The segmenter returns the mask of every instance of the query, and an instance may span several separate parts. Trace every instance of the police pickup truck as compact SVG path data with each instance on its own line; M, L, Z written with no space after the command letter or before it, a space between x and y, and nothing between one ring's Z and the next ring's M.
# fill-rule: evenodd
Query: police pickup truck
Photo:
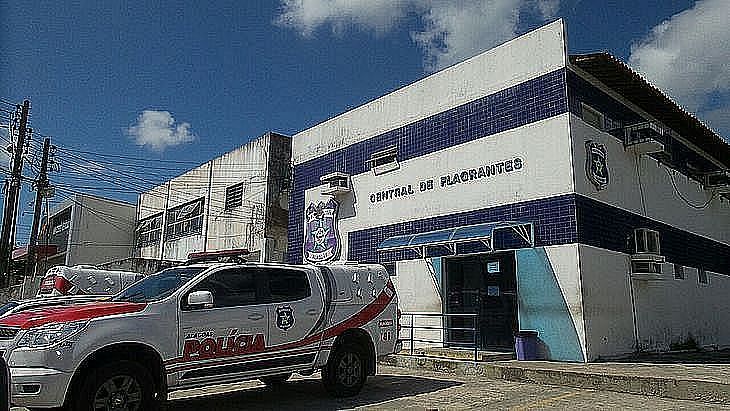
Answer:
M242 263L193 263L161 271L134 284L109 300L27 310L0 319L0 352L10 367L12 403L31 408L62 407L73 410L154 410L166 400L169 391L258 378L268 385L282 384L295 372L306 376L320 369L325 388L334 396L352 396L360 391L368 375L374 375L378 358L396 351L398 326L397 296L386 269L380 265L344 264L320 266Z

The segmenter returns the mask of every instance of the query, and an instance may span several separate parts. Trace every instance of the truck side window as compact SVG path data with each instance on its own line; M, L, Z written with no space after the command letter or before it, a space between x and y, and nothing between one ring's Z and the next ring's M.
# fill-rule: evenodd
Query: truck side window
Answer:
M269 277L269 302L273 303L299 300L311 296L311 291L306 272L297 270L272 269L268 271Z
M250 305L259 303L257 296L257 284L254 270L228 269L214 273L196 285L191 291L210 291L213 295L214 308L232 307Z

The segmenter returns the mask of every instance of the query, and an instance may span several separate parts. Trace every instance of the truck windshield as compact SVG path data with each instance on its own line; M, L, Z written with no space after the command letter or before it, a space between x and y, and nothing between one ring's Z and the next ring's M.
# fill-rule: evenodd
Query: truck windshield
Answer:
M114 301L139 302L150 302L160 300L173 294L176 290L207 268L203 267L183 267L181 268L173 268L164 270L158 273L145 278L122 291L110 300Z

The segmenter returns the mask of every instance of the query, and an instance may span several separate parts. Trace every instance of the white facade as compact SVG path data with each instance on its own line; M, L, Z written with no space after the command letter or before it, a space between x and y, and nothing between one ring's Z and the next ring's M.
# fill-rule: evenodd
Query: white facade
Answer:
M670 170L652 157L625 148L622 135L615 132L647 120L668 127L574 64L567 57L563 21L557 21L299 133L293 137L294 184L290 204L288 261L322 262L333 259L383 263L390 270L404 312L452 313L476 312L481 325L480 346L505 348L516 330L538 330L540 357L556 360L581 361L624 355L640 350L664 350L685 345L730 345L730 337L721 330L730 313L722 308L722 296L730 274L712 271L730 259L730 206L720 196L686 176L684 169ZM643 228L657 231L662 247L656 259L665 259L663 275L632 276L633 230ZM723 163L685 140L672 130L673 160L681 160L681 149L702 157L698 167L715 167ZM446 331L428 331L421 334L448 344L469 339ZM690 252L680 246L684 241L697 242L708 253ZM597 129L582 109L587 104L603 122ZM674 280L674 263L685 267L685 280ZM709 284L698 284L698 268L708 274ZM471 237L455 241L458 231L472 230ZM591 148L597 157L585 160Z
M146 259L185 260L191 252L246 249L263 261L281 261L286 247L286 185L288 181L290 150L290 138L273 133L269 133L235 150L225 154L166 182L140 195L138 215L137 240L138 256Z

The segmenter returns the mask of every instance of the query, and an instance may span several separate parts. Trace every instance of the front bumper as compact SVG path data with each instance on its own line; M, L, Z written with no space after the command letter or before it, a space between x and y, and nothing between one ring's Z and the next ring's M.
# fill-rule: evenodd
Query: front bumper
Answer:
M11 403L18 406L51 408L63 406L65 394L73 374L53 369L47 368L10 367L11 381L10 387L11 395Z

